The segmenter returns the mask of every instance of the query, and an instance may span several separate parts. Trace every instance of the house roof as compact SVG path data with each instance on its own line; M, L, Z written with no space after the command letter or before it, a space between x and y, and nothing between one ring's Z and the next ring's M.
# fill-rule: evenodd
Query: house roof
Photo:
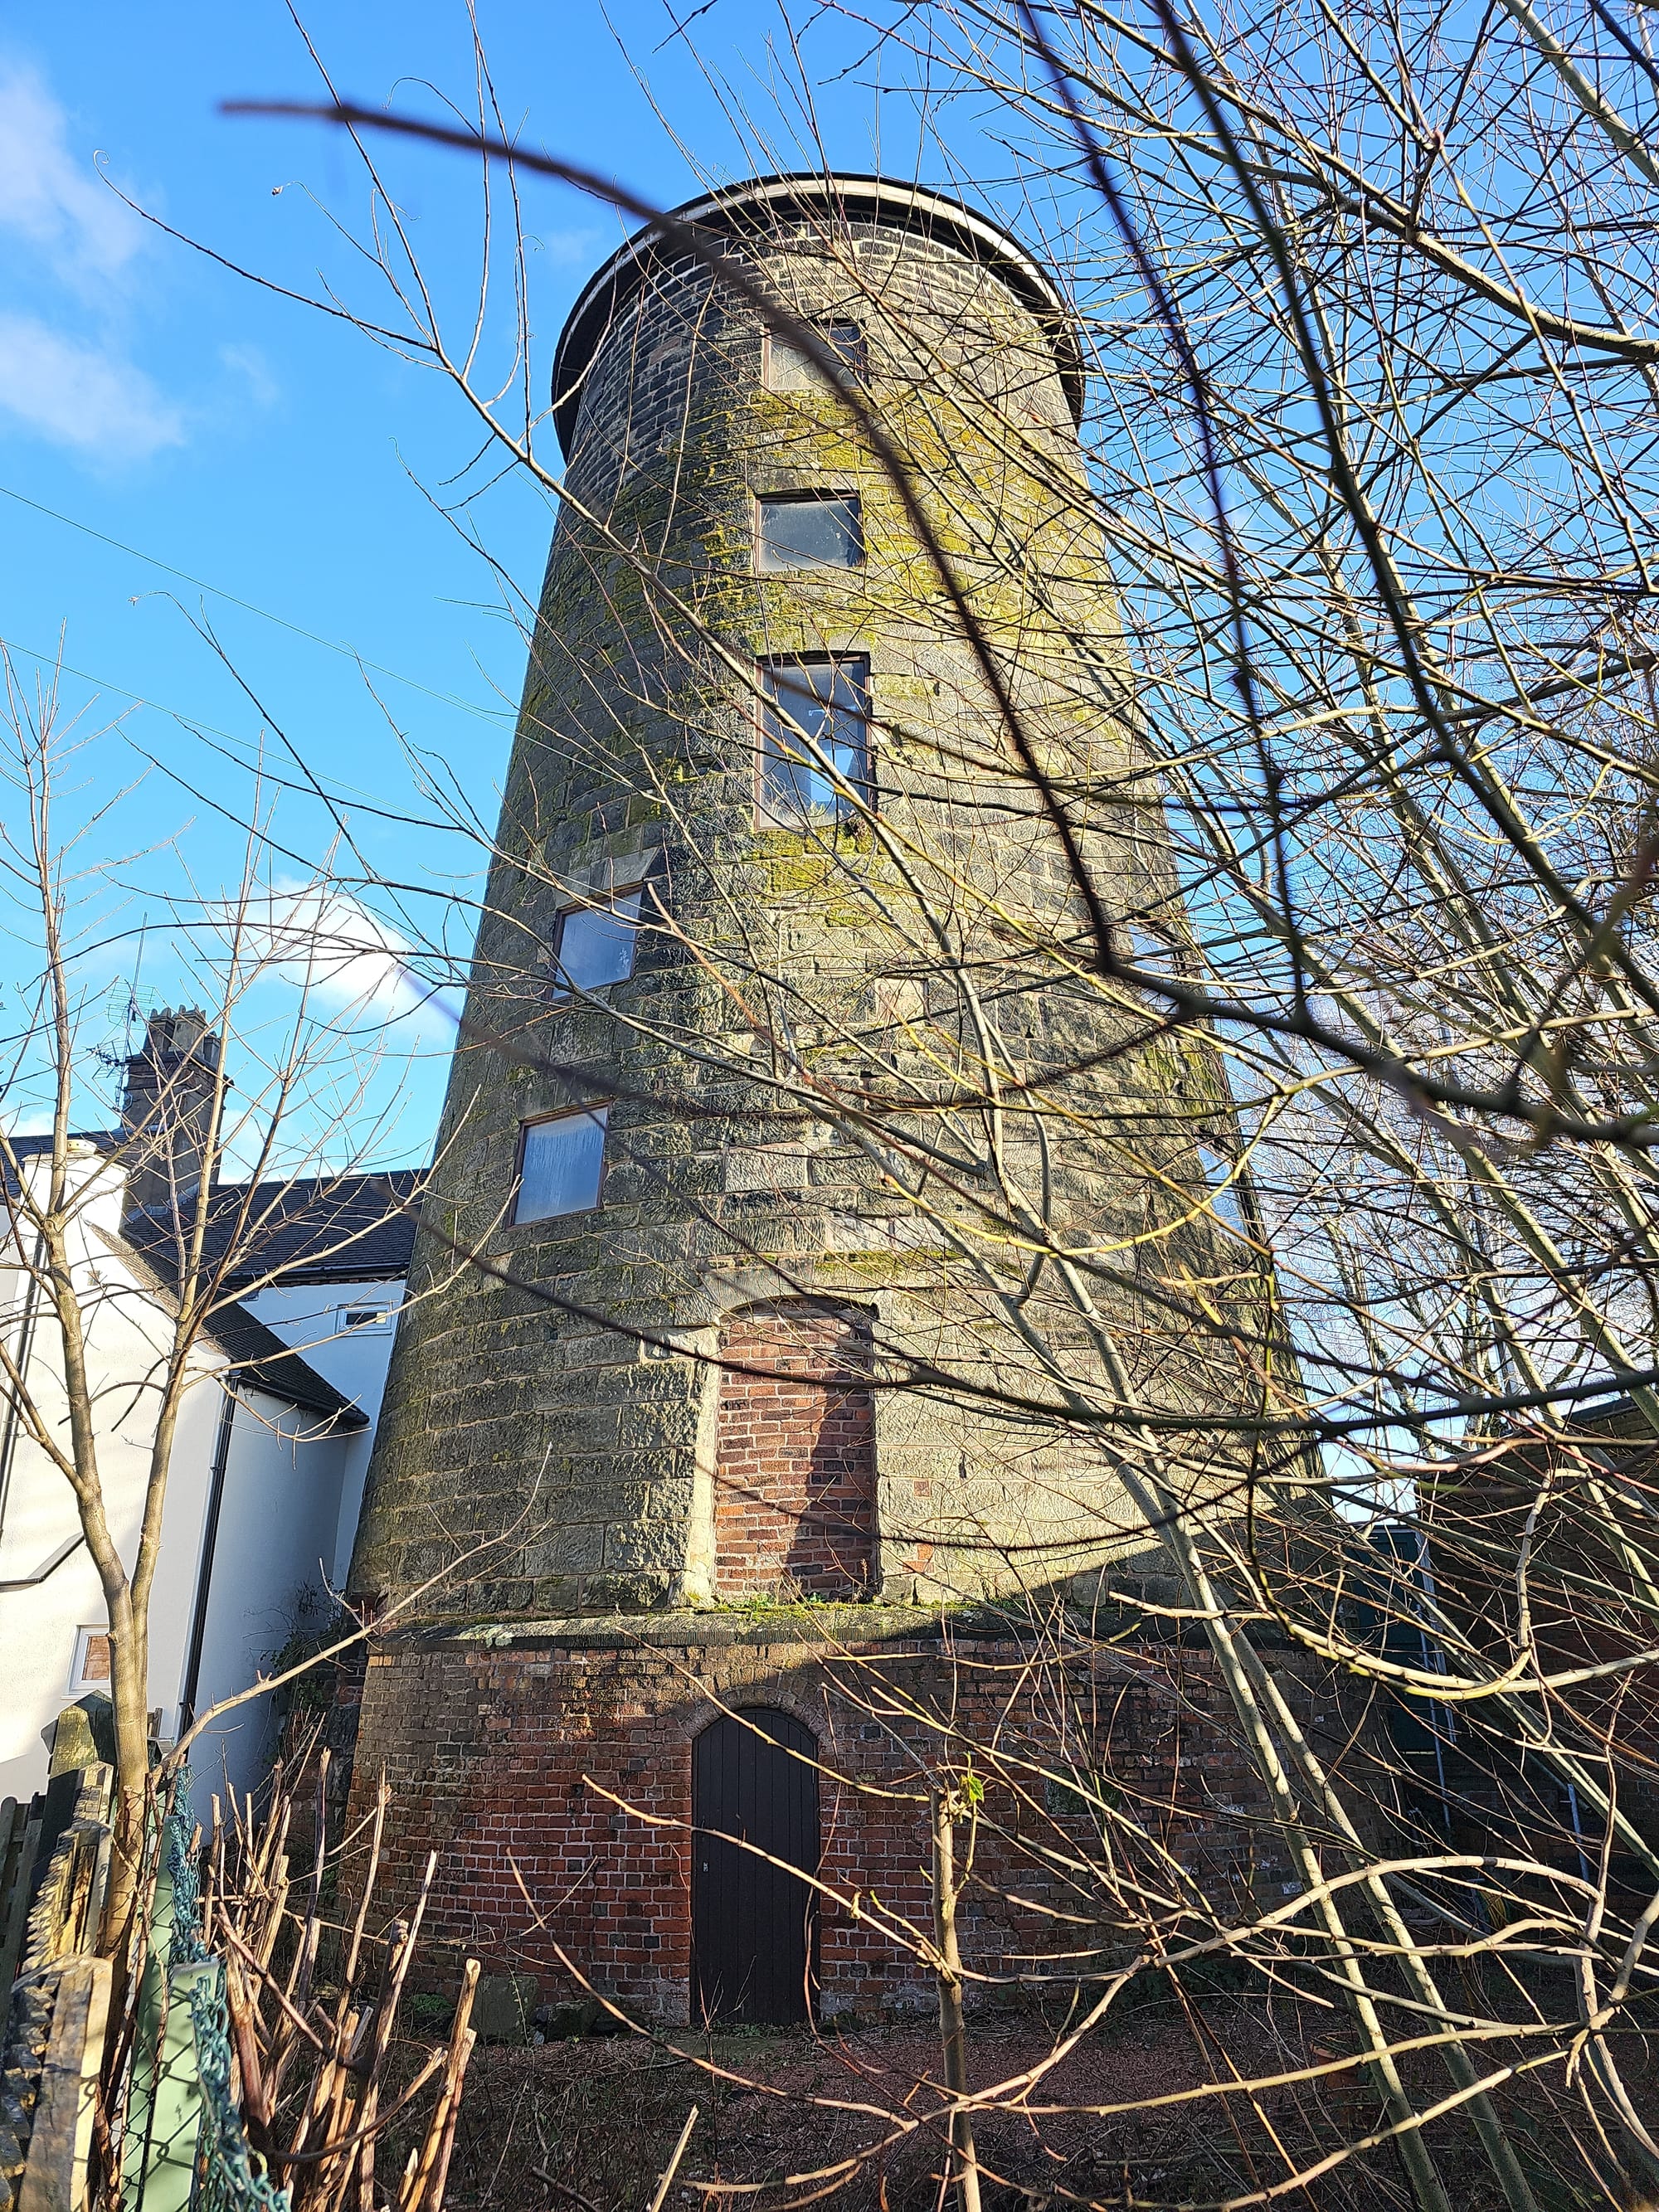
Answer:
M205 1334L231 1360L246 1387L257 1389L298 1407L337 1419L343 1427L359 1429L368 1425L368 1416L319 1374L301 1355L289 1350L274 1333L238 1302L216 1310L205 1324Z
M289 1285L394 1279L408 1274L423 1176L420 1170L401 1170L220 1183L211 1191L204 1258L210 1267L230 1259L224 1278L226 1287L248 1289L275 1275ZM165 1279L176 1267L176 1232L172 1208L131 1211L123 1220L124 1238L148 1257ZM74 1139L112 1155L125 1139L118 1131L76 1132ZM11 1138L11 1150L20 1158L40 1156L51 1149L52 1137L43 1134Z
M203 1323L203 1334L226 1356L243 1388L254 1389L356 1430L368 1425L368 1417L240 1303L233 1301L215 1307ZM158 1297L171 1306L175 1297L171 1271L159 1267L152 1255L125 1237L105 1240L151 1283Z
M397 1279L409 1272L422 1176L412 1170L219 1185L211 1194L204 1259L210 1269L228 1261L222 1290L251 1289L274 1276L287 1285ZM244 1384L354 1429L367 1425L367 1417L241 1303L230 1300L217 1305L204 1324L205 1334L237 1370ZM139 1211L125 1217L120 1238L106 1240L169 1302L174 1297L179 1264L172 1212ZM39 1157L51 1149L52 1137L43 1134L12 1138L11 1150L17 1158ZM118 1132L76 1132L76 1140L112 1153L124 1139Z
M408 1274L422 1176L412 1170L219 1185L211 1194L204 1259L211 1266L228 1261L224 1279L227 1287L249 1288L275 1275L285 1285L398 1279ZM124 1224L124 1235L166 1272L173 1267L176 1234L171 1212L156 1211L131 1214Z

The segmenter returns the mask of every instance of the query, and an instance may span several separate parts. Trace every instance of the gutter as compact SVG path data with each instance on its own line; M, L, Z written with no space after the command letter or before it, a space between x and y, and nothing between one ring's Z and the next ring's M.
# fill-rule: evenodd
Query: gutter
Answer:
M43 1565L29 1576L0 1582L0 1594L17 1591L38 1586L47 1579L77 1550L85 1540L83 1533L78 1531L65 1540Z

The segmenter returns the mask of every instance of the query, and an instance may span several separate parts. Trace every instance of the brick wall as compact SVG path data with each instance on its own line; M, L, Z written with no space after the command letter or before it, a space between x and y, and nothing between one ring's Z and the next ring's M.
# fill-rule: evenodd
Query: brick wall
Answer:
M978 1986L975 2001L993 2000L1046 1951L1105 1953L1134 1944L1098 1882L1077 1875L1079 1853L1099 1854L1098 1813L1064 1778L1085 1772L1146 1840L1120 1826L1114 1844L1125 1867L1145 1848L1144 1875L1159 1891L1169 1882L1168 1851L1209 1895L1281 1897L1288 1875L1206 1653L1091 1650L1054 1671L1012 1639L896 1638L837 1648L754 1640L702 1621L672 1644L601 1643L598 1630L497 1650L459 1639L376 1650L368 1671L352 1816L362 1820L383 1764L392 1788L384 1906L411 1893L429 1849L440 1858L426 1925L434 1938L538 1978L544 1997L570 1993L580 1978L646 2013L684 2021L691 1973L689 1834L693 1741L723 1710L762 1705L794 1713L819 1742L822 1876L831 1894L820 1906L821 2010L869 2012L927 2003L931 1986L901 1929L928 1927L927 1784L938 1761L971 1757L988 1781L986 1821L963 1918L969 1958L1006 1982ZM1055 1916L1016 1908L1016 1894Z
M745 1371L724 1370L721 1376L715 1510L716 1592L721 1598L795 1593L821 1598L863 1595L874 1575L875 1525L874 1419L870 1391L835 1377L857 1369L867 1353L867 1334L857 1320L811 1307L776 1307L739 1315L723 1331L722 1353Z

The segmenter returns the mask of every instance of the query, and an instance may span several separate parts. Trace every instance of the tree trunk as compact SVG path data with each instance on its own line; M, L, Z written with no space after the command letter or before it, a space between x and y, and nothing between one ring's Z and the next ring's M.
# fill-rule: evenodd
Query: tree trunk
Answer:
M131 1952L135 1916L143 1893L149 1760L148 1667L147 1631L125 1591L109 1607L111 1652L110 1681L115 1744L115 1772L111 1817L112 1836L108 1880L101 1928L94 1935L100 1954L112 1960L114 1973L110 2017L118 2018Z
M933 1844L933 1899L941 2039L946 2087L954 2100L963 2099L968 2091L960 1950L957 1929L957 1886L955 1870L952 1792L936 1787L930 1793ZM961 2212L980 2212L981 2195L971 2116L958 2102L953 2106L950 2124L950 2171L960 2195Z

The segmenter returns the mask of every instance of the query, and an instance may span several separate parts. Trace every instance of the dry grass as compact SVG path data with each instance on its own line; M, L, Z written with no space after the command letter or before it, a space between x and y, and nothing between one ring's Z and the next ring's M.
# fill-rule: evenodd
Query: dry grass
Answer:
M479 2052L468 2086L448 2199L451 2207L547 2207L547 2212L644 2212L691 2103L700 2112L670 2211L758 2209L827 2198L842 2212L933 2212L939 2202L942 2135L928 2117L938 2110L939 2050L928 2024L839 2031L610 2038ZM977 2127L989 2209L1213 2203L1283 2182L1291 2168L1374 2125L1379 2106L1355 2074L1242 2095L1156 2103L1229 2074L1258 2075L1341 2054L1297 2039L1279 2008L1226 1994L1204 1999L1201 2012L1148 2007L1098 2037L1048 2077L1026 2111L982 2118ZM1378 2212L1411 2204L1395 2151L1387 2148L1276 2200L1325 2212ZM975 2083L1007 2080L1050 2048L1050 2033L1036 2021L979 2025L972 2045ZM1498 2201L1470 2136L1446 2130L1435 2152L1460 2212L1481 2212ZM1563 2206L1607 2201L1565 2185L1549 2201ZM707 2184L738 2187L736 2198L710 2194ZM1110 2115L1083 2107L1138 2106Z

